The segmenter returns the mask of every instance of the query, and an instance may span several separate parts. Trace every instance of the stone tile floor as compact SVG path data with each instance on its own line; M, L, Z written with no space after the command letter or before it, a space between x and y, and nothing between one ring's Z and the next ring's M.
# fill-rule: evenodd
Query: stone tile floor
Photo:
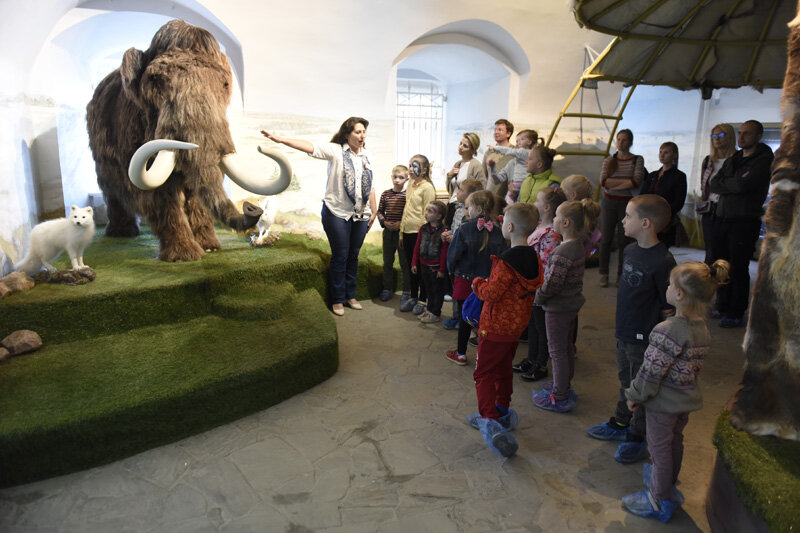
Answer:
M537 410L529 400L537 385L515 380L514 406L522 418L515 434L521 448L507 461L491 453L463 416L477 410L471 366L457 367L443 357L445 350L455 347L456 332L443 330L440 324L422 325L410 314L397 312L398 297L386 303L364 302L364 311L348 310L338 319L341 359L339 372L325 383L271 408L217 429L98 468L0 491L0 531L9 532L180 532L311 531L340 532L559 531L709 531L704 504L715 455L710 436L717 416L735 391L742 372L741 342L744 330L722 330L710 321L714 343L701 377L706 407L690 417L680 486L687 500L668 525L638 518L623 511L619 498L641 488L641 465L620 465L613 460L615 444L588 439L583 430L611 416L618 391L613 330L616 290L599 288L597 269L588 270L585 280L587 303L581 312L576 375L573 386L580 396L579 407L566 415ZM675 250L678 262L699 259L701 251ZM520 344L518 360L528 347ZM474 363L474 347L468 357Z

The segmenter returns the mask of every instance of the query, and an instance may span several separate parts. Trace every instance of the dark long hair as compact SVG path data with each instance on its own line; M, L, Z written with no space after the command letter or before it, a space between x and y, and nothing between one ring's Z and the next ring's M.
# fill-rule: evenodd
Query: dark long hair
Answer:
M362 123L365 129L368 127L369 123L367 120L361 117L348 117L341 125L337 133L332 138L330 142L342 145L347 144L348 137L352 132L357 124Z

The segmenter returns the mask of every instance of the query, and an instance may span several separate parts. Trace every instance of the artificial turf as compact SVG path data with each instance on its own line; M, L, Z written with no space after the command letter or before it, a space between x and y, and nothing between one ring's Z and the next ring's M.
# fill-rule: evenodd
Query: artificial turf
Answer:
M44 345L38 352L13 358L0 368L0 485L8 486L95 466L195 434L272 405L326 380L339 366L336 327L324 300L329 249L326 241L312 241L302 235L284 235L274 247L252 249L241 235L217 228L223 249L194 262L166 263L156 260L157 242L149 233L133 239L112 239L98 236L85 254L85 262L97 271L96 281L82 286L39 284L29 292L13 294L0 301L0 338L18 329L32 329L41 335ZM361 254L357 296L367 297L380 291L380 250L366 245ZM66 257L55 266L68 269Z
M747 508L766 523L771 531L787 532L800 530L800 442L772 437L758 436L736 429L729 422L730 411L724 411L718 419L713 436L713 442L717 449L719 457L728 471L736 487L738 496Z

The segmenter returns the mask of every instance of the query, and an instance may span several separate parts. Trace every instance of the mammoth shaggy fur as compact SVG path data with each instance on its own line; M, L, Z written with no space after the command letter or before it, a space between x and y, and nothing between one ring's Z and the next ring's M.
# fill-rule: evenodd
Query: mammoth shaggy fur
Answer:
M734 426L757 435L771 435L800 441L800 331L797 326L800 322L800 276L800 204L798 196L800 187L800 15L792 23L788 46L788 63L784 83L782 102L784 117L781 144L774 161L772 175L773 188L765 219L767 231L760 256L758 273L751 302L748 329L744 342L746 362L742 386L731 414L731 421Z
M136 215L145 215L160 244L159 258L166 261L197 260L207 251L221 248L213 227L215 219L236 230L244 230L257 222L262 210L251 204L245 204L245 215L240 214L223 190L223 172L219 165L223 157L236 151L226 117L232 89L232 74L227 58L220 50L217 42L209 32L179 20L172 20L158 30L147 50L130 49L125 52L121 66L101 81L87 107L87 119L90 145L95 160L98 182L106 201L109 219L105 235L117 237L135 236L139 232ZM133 154L145 143L155 139L177 140L197 144L199 149L176 151L174 171L164 184L150 190L139 189L128 179L127 170Z

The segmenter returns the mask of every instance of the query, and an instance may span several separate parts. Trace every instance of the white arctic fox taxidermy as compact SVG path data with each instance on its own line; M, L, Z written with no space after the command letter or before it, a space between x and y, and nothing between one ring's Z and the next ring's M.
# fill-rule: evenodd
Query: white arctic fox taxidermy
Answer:
M263 242L269 234L270 227L275 221L278 208L277 198L268 196L258 203L263 212L257 224L257 228L259 233L255 240L258 245Z
M73 270L87 267L83 262L83 252L94 236L95 228L92 207L80 208L73 204L70 209L69 217L46 221L35 226L31 232L30 239L30 250L26 257L16 266L16 271L22 271L30 275L37 273L43 266L52 273L57 270L51 263L59 257L64 250L68 252Z

